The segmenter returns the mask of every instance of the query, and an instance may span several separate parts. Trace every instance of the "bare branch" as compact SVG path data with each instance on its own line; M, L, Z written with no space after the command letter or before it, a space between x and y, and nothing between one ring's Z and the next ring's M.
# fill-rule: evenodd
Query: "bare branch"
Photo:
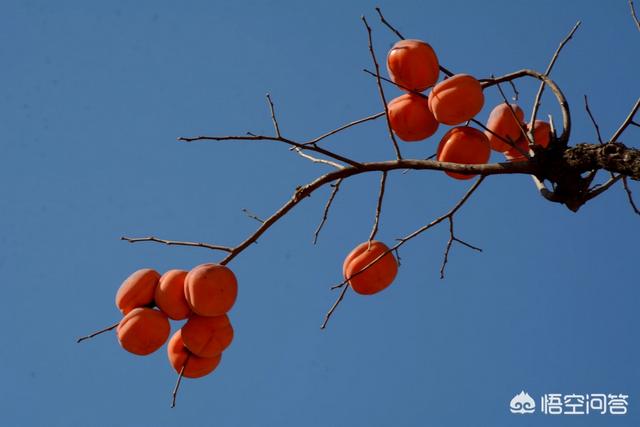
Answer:
M398 160L402 159L402 157L398 144L391 126L388 114L388 108L386 98L382 86L380 76L380 68L373 48L372 37L372 32L370 27L367 22L366 17L362 16L361 18L367 31L368 37L368 44L370 53L375 69L375 71L379 93L384 108L388 131L391 140Z
M184 246L199 247L227 252L231 252L232 248L226 246L214 245L206 243L196 242L181 241L167 240L154 237L153 236L137 238L122 236L120 240L126 241L130 243L145 242L153 242L160 243L171 246Z
M79 343L85 340L89 339L106 332L110 331L114 329L118 326L120 322L116 323L103 329L97 331L85 336L81 337L78 338L76 342Z
M332 158L335 160L346 163L353 166L359 166L360 163L348 158L315 145L307 145L282 137L274 137L261 135L247 134L249 135L231 136L209 136L181 137L177 140L185 142L208 141L268 141L281 142L296 148L317 152Z
M351 122L344 125L326 133L307 142L300 144L304 146L310 145L314 145L318 142L326 138L349 128L356 125L379 118L385 115L385 112L380 112Z
M344 286L339 294L338 298L336 300L332 306L328 311L326 314L322 324L321 323L320 329L325 329L328 322L331 317L337 308L344 298L345 295L349 288L349 286Z
M314 237L313 242L314 246L317 242L318 236L322 229L328 218L328 214L331 206L339 190L342 179L338 179L335 184L332 184L333 189L325 206L323 213L322 219L320 223L314 233Z
M584 197L585 202L594 198L598 196L603 193L622 178L622 175L618 175L616 176L612 176L607 182L600 186L592 190L586 195Z
M253 219L261 223L265 222L264 221L256 215L247 209L245 208L241 208L242 212L246 214L249 218Z
M382 206L385 190L387 175L387 171L383 171L381 177L378 199L376 207L374 224L370 235L368 240L370 242L374 239L376 234L377 234Z
M627 195L629 203L633 210L637 215L640 215L640 211L634 201L633 196L628 184L627 179L627 178L623 176L622 178L625 191Z
M277 138L281 138L281 134L278 121L277 120L275 113L274 103L272 101L271 97L269 93L267 93L266 96L268 103L272 121L276 135Z
M335 162L328 160L314 157L310 155L303 152L302 149L298 148L294 148L295 152L302 157L312 161L312 162L316 163L325 164L333 167L337 169L341 169L345 167L344 166Z
M517 102L519 98L519 92L516 87L514 82L512 80L508 81L508 82L512 88L514 95L512 98L514 102Z
M587 112L595 129L597 137L598 140L600 144L604 143L602 139L599 127L589 107L587 95L584 95L584 100L586 112Z
M558 47L555 52L544 73L545 76L549 76L554 65L563 47L567 44L581 24L579 20L574 26L567 36L563 39ZM532 111L531 118L529 122L532 126L535 122L536 117L540 104L541 99L545 86L545 82L542 82L539 88L535 98ZM561 142L566 143L566 140Z
M640 20L639 22L638 17L636 14L635 8L633 2L633 0L629 0L629 4L631 12L631 14L637 29L640 31Z
M638 126L633 120L636 113L640 107L640 97L638 99L632 108L629 114L619 128L609 140L611 142L616 142L618 139L627 128L631 124Z

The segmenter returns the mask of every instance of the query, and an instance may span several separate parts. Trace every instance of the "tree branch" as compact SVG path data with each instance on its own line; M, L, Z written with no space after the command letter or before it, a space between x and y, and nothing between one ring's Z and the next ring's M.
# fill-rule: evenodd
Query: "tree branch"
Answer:
M323 213L322 219L316 230L314 234L313 244L316 245L319 234L322 229L328 218L328 214L331 206L339 190L342 179L338 179L334 185L332 183L333 189L325 206Z

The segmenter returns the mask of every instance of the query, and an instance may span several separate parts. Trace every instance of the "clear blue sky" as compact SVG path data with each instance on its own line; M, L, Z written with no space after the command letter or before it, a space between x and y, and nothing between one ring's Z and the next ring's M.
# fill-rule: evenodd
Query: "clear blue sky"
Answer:
M381 59L396 39L375 19L376 4L406 36L430 41L447 68L484 77L528 67L543 70L558 43L579 18L584 24L562 55L553 74L568 96L575 124L572 142L596 141L581 100L586 93L605 137L612 134L639 96L640 36L633 26L626 1L448 1L253 2L191 1L5 1L0 2L0 269L4 344L1 348L0 426L273 426L392 426L640 425L640 375L638 258L639 218L632 213L621 188L616 188L574 213L539 198L528 176L490 177L456 219L458 236L485 249L480 254L455 245L444 281L438 278L447 232L442 226L407 244L401 252L402 266L393 286L372 298L349 294L324 332L318 326L337 294L328 288L340 280L342 261L351 248L367 238L372 222L379 175L360 176L344 184L318 245L310 243L329 190L317 192L229 265L239 278L239 300L230 314L237 336L213 376L184 382L176 409L168 408L175 377L163 349L144 359L124 352L112 333L78 345L74 338L119 319L113 300L119 283L136 268L184 269L221 259L221 254L199 249L119 242L120 235L143 235L235 245L258 225L240 211L244 207L265 218L300 185L327 171L326 166L312 164L279 145L268 143L177 143L176 136L272 132L264 94L272 92L285 137L305 139L381 109L374 81L360 70L371 65L360 15L366 13L374 27L374 41ZM390 174L379 238L389 243L445 212L469 186L434 172ZM520 416L509 413L509 400L522 389L537 397L545 393L624 393L630 395L629 416ZM386 159L394 156L381 120L326 141L326 146L362 160ZM438 137L402 147L407 157L426 157L434 152ZM521 84L522 105L529 115L535 85ZM639 132L632 129L623 141L638 147ZM547 97L540 113L559 114ZM496 91L487 92L487 103L497 103Z

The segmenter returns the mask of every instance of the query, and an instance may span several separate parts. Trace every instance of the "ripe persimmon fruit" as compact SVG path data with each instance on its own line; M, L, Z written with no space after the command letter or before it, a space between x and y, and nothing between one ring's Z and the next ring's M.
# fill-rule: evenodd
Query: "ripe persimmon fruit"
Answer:
M437 153L437 160L443 162L447 162L463 164L484 164L489 160L490 154L490 148L488 139L484 133L474 128L466 126L461 126L450 129L443 137L439 145ZM447 171L444 173L456 179L465 180L473 178L476 175L468 175Z
M187 349L196 355L202 357L213 357L226 349L232 342L234 332L227 315L215 316L210 317L204 316L192 315L182 328L182 339Z
M207 358L198 356L190 352L185 346L182 337L182 330L177 330L169 341L167 348L168 357L171 365L177 373L180 373L184 366L183 376L189 378L197 378L202 377L212 372L218 365L221 359L221 352L213 357Z
M396 259L385 244L379 241L375 241L361 243L348 254L343 263L343 272L344 278L348 280L349 285L359 294L370 295L381 291L389 286L393 281L397 275L398 265Z
M149 306L153 304L157 285L161 275L155 270L146 268L138 270L130 275L122 284L118 290L115 299L116 305L124 315L128 314L132 309L140 307Z
M389 102L388 107L389 120L391 127L396 135L401 139L408 142L422 140L432 135L437 131L439 124L429 109L427 98L415 94L409 93L400 96Z
M480 82L470 75L466 74L457 74L437 84L430 93L428 99L428 104L430 109L438 122L449 125L456 125L469 120L481 111L484 104L484 97L482 88Z
M152 308L140 307L132 310L121 320L117 327L117 337L120 344L127 351L137 355L147 355L152 353L161 347L166 341L170 333L170 325L167 316L161 312Z
M505 152L513 147L497 136L499 136L514 143L522 136L522 129L525 129L524 121L524 112L517 104L511 104L501 103L492 110L489 116L486 127L493 132L485 131L491 147L494 151Z
M407 90L421 92L434 85L437 81L439 73L439 66L438 59L432 47L424 41L412 39L398 41L390 50L387 57L387 67L391 80L402 88Z
M184 282L188 272L183 270L174 269L166 272L160 277L158 285L155 292L155 302L159 309L164 312L167 316L173 320L182 320L187 318L191 314L191 310L185 296L184 289Z
M229 311L235 302L237 295L237 281L235 275L230 269L223 265L217 264L201 264L190 271L185 278L184 287L184 293L189 306L193 312L202 316L218 316L224 314Z

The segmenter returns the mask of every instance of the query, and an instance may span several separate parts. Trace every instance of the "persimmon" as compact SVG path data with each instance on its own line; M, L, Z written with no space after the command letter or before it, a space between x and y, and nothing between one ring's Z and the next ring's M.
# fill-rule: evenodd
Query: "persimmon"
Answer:
M428 99L428 104L430 109L438 122L449 125L456 125L469 120L482 110L484 103L484 96L480 82L472 76L467 74L457 74L437 84L430 93Z
M390 50L387 57L387 67L391 80L403 89L421 92L434 85L438 79L439 71L439 64L438 59L432 47L424 41L412 39L398 41Z
M160 277L158 285L155 291L155 302L159 309L165 313L170 318L174 320L182 320L187 318L191 314L191 310L185 296L184 289L184 284L185 278L188 272L183 270L174 269L166 272Z
M132 309L140 307L148 306L153 304L157 284L160 278L160 274L155 270L146 268L138 270L130 275L122 284L118 290L115 299L116 305L124 315L128 314Z
M161 347L166 341L170 333L170 325L167 316L163 313L157 310L150 308L135 308L128 313L120 322L117 327L117 337L120 344L124 349L134 354L141 355L147 355L152 353Z
M522 129L525 129L524 121L524 112L517 104L511 104L501 103L492 110L489 116L486 127L493 132L485 131L491 147L494 151L504 152L512 148L510 145L496 135L515 143L522 134Z
M169 341L167 348L168 357L171 364L177 373L180 373L184 366L183 376L189 378L197 378L202 377L212 372L218 365L221 359L221 353L209 358L201 357L194 354L185 347L182 337L182 330L177 330Z
M551 128L550 123L540 120L535 120L533 128L533 135L535 144L545 148L549 145L551 136Z
M391 127L396 135L401 139L408 142L422 140L432 135L437 131L439 124L429 109L427 98L414 94L410 93L399 96L388 103L388 108L389 120Z
M550 142L551 134L551 127L549 123L541 120L535 120L533 130L534 144L546 148ZM510 161L523 161L527 159L520 151L529 152L529 146L528 139L521 135L515 144L521 151L513 147L504 152L505 158ZM529 125L527 125L525 129L529 130Z
M202 316L218 316L224 314L229 311L235 302L237 295L237 281L233 272L225 266L217 264L203 264L196 267L189 272L185 278L184 289L186 299L190 307L193 312Z
M227 315L209 317L205 316L193 315L182 328L182 338L185 346L194 354L201 357L212 357L224 351L231 343L233 339L234 332Z
M461 126L450 129L443 137L438 147L437 154L437 160L443 162L449 162L463 164L484 164L489 160L490 154L490 147L488 139L484 133L474 128L466 126ZM473 178L476 175L468 175L447 171L445 171L446 174L456 179L464 180Z
M397 261L386 245L382 242L373 240L361 243L348 254L343 263L343 274L354 291L360 294L369 295L382 291L392 283L396 276L398 268Z

